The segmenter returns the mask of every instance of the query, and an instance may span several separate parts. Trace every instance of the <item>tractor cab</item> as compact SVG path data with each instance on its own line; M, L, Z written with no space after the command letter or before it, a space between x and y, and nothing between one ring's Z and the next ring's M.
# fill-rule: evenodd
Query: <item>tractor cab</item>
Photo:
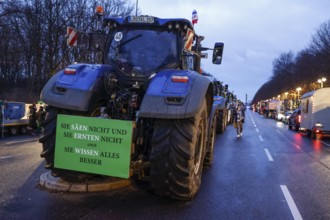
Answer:
M130 16L124 19L122 18L104 18L104 25L107 35L107 41L104 52L104 63L111 65L129 79L133 78L138 81L144 81L152 75L164 69L182 69L193 70L199 72L200 66L201 51L205 50L210 48L202 48L200 43L204 38L195 34L191 22L185 19L165 19L149 16ZM216 43L217 48L214 52L214 63L220 64L222 54L223 44L219 43ZM222 48L218 45L222 44Z
M124 73L125 75L133 77L148 77L152 74L162 69L168 68L173 69L178 67L180 58L179 48L180 40L177 33L164 31L161 27L156 27L149 28L138 26L123 26L111 32L110 31L109 41L107 45L107 49L105 55L105 63L114 65Z

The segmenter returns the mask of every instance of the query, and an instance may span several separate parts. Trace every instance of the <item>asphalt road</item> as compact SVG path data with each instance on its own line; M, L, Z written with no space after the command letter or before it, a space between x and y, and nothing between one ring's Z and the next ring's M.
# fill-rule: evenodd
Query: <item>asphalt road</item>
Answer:
M40 189L38 185L40 175L45 172L43 159L39 157L41 146L35 138L24 136L18 140L8 137L0 141L0 219L227 219L330 219L330 139L315 141L290 130L282 123L270 119L266 119L251 111L247 111L242 138L237 138L233 126L228 126L224 134L217 135L214 163L212 167L204 169L202 185L196 197L191 201L175 201L153 195L142 185L133 184L128 187L108 192L88 193L73 193L51 192Z

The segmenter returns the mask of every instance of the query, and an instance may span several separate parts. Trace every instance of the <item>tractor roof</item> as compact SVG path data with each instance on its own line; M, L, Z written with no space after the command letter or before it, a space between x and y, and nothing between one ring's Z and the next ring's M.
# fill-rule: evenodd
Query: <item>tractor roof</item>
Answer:
M173 29L178 24L182 27L191 28L189 29L194 30L192 23L188 20L183 18L166 18L166 19L145 15L141 16L129 16L125 18L119 18L109 17L104 19L104 23L109 26L112 24L116 23L118 25L148 25L153 26L153 25L157 26L172 25Z

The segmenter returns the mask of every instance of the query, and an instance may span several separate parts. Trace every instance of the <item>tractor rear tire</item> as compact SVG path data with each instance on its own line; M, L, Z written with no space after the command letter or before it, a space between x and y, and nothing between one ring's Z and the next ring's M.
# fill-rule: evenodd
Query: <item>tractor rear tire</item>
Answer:
M206 103L204 102L203 106L198 114L192 118L172 120L161 119L154 121L154 131L151 144L152 146L151 159L150 157L151 165L150 173L151 179L151 186L155 194L181 200L191 200L195 195L200 187L202 174L204 156L205 155L207 116L206 107Z
M57 176L61 177L66 180L79 182L84 181L87 179L91 179L94 177L99 175L92 174L75 171L60 169L55 168L54 166L55 144L56 134L57 114L65 114L70 115L67 110L59 109L54 107L48 106L46 109L46 113L45 120L41 122L41 125L43 132L39 140L40 143L42 143L43 149L39 156L45 159L45 168L51 170L53 176ZM89 116L97 116L97 110L100 108L96 108Z
M20 134L24 134L23 135L27 133L27 127L23 125L23 126L20 127Z
M210 166L213 164L214 154L214 147L216 135L217 119L217 115L214 115L212 120L212 124L209 133L209 135L207 143L207 151L205 155L204 162L204 166Z
M46 114L45 119L41 124L42 129L43 127L43 132L39 140L40 143L42 143L43 149L40 155L41 157L45 159L45 168L48 169L53 169L54 167L54 161L55 141L55 135L58 111L60 111L58 109L51 107L47 107L46 110Z
M14 126L12 126L11 128L10 126L9 132L10 130L10 135L14 136L18 134L18 127Z
M222 134L225 130L226 126L226 120L224 116L225 116L223 111L221 109L219 112L218 110L217 123L216 131L218 134Z

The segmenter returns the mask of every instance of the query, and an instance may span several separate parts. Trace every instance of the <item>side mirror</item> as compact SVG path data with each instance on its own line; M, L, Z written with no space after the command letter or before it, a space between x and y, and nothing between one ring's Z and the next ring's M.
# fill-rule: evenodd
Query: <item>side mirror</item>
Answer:
M213 64L221 64L222 60L223 49L224 47L224 43L220 42L216 42L214 47L212 60Z

